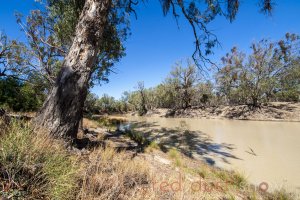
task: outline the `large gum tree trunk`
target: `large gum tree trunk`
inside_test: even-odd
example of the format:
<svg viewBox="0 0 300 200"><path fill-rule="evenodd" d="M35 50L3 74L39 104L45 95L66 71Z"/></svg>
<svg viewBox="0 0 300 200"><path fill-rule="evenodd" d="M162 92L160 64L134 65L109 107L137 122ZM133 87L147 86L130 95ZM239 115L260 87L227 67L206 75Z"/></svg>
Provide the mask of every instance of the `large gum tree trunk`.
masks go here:
<svg viewBox="0 0 300 200"><path fill-rule="evenodd" d="M108 15L111 4L111 0L86 0L85 5L81 14L76 30L75 36L71 47L68 54L65 58L62 69L60 71L55 84L51 91L42 108L35 118L34 123L36 130L42 129L55 137L72 138L76 138L79 124L83 114L83 107L87 94L89 82L91 75L92 68L95 64L97 58L99 46L102 40L103 30L107 22Z"/></svg>

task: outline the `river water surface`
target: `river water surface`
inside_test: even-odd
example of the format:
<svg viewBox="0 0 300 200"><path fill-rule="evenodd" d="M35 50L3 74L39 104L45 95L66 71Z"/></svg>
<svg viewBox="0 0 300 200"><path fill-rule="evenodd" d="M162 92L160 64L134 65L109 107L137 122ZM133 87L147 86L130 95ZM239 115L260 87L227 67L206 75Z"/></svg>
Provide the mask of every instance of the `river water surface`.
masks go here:
<svg viewBox="0 0 300 200"><path fill-rule="evenodd" d="M182 149L185 154L190 155L195 158L202 159L213 165L227 169L231 169L236 170L244 174L250 182L258 185L263 182L267 182L271 189L283 187L287 188L298 193L300 192L300 123L296 122L280 122L258 121L219 120L213 119L168 118L152 117L141 117L125 116L129 121L139 123L147 129L151 129L158 132L158 135L170 136L175 140L169 140L170 145L179 146L176 138L177 130L186 130L187 136L184 141L188 147Z"/></svg>

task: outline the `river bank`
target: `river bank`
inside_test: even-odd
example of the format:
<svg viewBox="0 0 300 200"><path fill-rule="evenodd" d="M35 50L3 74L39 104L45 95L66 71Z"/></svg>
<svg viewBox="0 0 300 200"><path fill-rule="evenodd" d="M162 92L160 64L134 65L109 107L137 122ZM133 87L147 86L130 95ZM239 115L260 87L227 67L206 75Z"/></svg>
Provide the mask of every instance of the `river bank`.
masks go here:
<svg viewBox="0 0 300 200"><path fill-rule="evenodd" d="M193 118L216 119L229 119L240 120L263 121L281 121L300 122L300 103L280 102L273 102L262 105L258 108L254 108L247 105L224 106L201 108L193 108L173 110L167 109L156 109L148 111L145 116L150 117L156 117ZM128 115L136 116L138 113L134 112Z"/></svg>
<svg viewBox="0 0 300 200"><path fill-rule="evenodd" d="M211 173L212 177L215 175L214 170L219 169L240 174L251 184L257 186L261 185L262 183L266 184L270 192L281 190L283 188L292 193L299 194L299 180L297 176L298 167L300 162L297 156L299 137L297 133L300 123L282 122L246 121L238 120L212 120L206 119L184 118L143 117L127 116L110 116L97 122L101 124L106 124L108 130L112 130L111 126L109 122L120 125L118 130L125 133L118 136L108 134L107 138L109 142L113 142L117 148L132 149L145 141L150 141L145 147L146 153L142 155L143 159L149 160L153 169L155 169L155 175L167 171L167 173L175 172L175 176L180 171L187 176L191 178L191 183L196 181L184 172L203 168L203 163ZM102 132L95 123L92 129L88 128L93 132ZM174 153L175 150L178 157L170 159L169 155ZM85 120L83 125L87 128L92 125ZM148 147L157 149L149 154L147 151ZM197 164L192 166L188 165L192 162ZM270 199L262 197L256 199ZM270 198L271 199L281 199L279 198ZM120 120L118 124L116 120Z"/></svg>

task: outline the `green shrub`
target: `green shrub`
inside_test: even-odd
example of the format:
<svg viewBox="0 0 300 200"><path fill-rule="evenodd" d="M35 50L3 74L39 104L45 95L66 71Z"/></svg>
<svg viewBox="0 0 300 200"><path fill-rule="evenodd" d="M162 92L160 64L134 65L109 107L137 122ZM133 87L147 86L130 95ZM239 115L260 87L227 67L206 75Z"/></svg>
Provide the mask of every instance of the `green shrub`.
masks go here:
<svg viewBox="0 0 300 200"><path fill-rule="evenodd" d="M42 104L45 98L45 95L43 91L46 88L41 88L37 85L34 86L33 84L25 83L22 82L12 78L1 78L0 81L0 107L2 107L6 109L6 110L21 111L34 111L41 107Z"/></svg>

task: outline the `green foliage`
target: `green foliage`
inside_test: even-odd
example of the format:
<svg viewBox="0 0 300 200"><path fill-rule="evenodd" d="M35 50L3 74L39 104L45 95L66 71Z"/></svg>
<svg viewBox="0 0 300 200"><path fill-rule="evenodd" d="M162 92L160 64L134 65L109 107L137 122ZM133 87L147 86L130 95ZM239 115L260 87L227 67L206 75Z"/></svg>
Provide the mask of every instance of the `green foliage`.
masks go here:
<svg viewBox="0 0 300 200"><path fill-rule="evenodd" d="M112 97L106 94L104 94L97 102L98 105L101 110L101 112L106 113L112 113L117 111L116 105L115 107L116 102L114 98L115 97Z"/></svg>
<svg viewBox="0 0 300 200"><path fill-rule="evenodd" d="M136 142L140 145L147 145L149 144L149 140L146 138L145 137L143 133L135 130L133 129L129 130L127 130L125 134L131 139Z"/></svg>
<svg viewBox="0 0 300 200"><path fill-rule="evenodd" d="M299 73L300 67L299 58L300 54L298 49L300 40L299 36L292 34L287 34L284 40L280 40L279 42L271 42L267 40L262 40L258 43L252 44L251 48L252 52L247 59L244 53L240 52L235 47L222 59L224 66L217 74L218 89L223 96L226 97L228 104L250 104L254 106L258 106L263 102L273 100L277 100L277 96L282 101L299 100Z"/></svg>
<svg viewBox="0 0 300 200"><path fill-rule="evenodd" d="M282 72L279 81L280 89L279 87L277 92L276 90L275 97L280 101L294 101L296 102L300 100L300 59L298 56L298 58L294 60L291 64L291 66Z"/></svg>
<svg viewBox="0 0 300 200"><path fill-rule="evenodd" d="M158 86L152 89L152 97L153 95L155 99L156 100L152 102L152 106L150 107L168 108L172 108L175 104L176 106L176 94L174 85L173 85L166 82L159 84ZM151 96L151 91L149 91L149 96Z"/></svg>
<svg viewBox="0 0 300 200"><path fill-rule="evenodd" d="M114 4L110 10L108 22L104 28L104 36L105 40L101 44L99 48L99 52L98 59L93 68L93 72L91 78L91 85L98 83L102 81L108 81L108 76L111 71L111 67L122 58L125 54L125 49L122 44L126 39L128 35L129 30L129 26L128 15L120 9L126 6L127 1L113 1L113 5ZM85 0L63 0L65 1L57 0L48 0L47 14L45 19L50 26L53 30L52 36L63 46L66 51L70 48L74 35L76 31L76 26L79 20L80 15L85 3Z"/></svg>
<svg viewBox="0 0 300 200"><path fill-rule="evenodd" d="M28 75L33 73L41 79L43 79L43 82L47 83L47 87L50 88L54 83L57 75L62 65L62 59L67 51L67 47L62 43L59 42L55 36L55 33L52 28L55 21L49 19L48 13L38 9L36 10L31 10L30 15L26 16L26 20L23 20L23 16L19 13L16 15L17 21L26 35L27 37L27 42L24 48L24 54L25 54L23 62L25 66L29 71Z"/></svg>
<svg viewBox="0 0 300 200"><path fill-rule="evenodd" d="M24 83L15 79L11 78L3 78L5 79L0 79L0 106L3 107L11 109L14 111L34 111L38 109L42 104L45 98L45 94L33 85L29 83Z"/></svg>
<svg viewBox="0 0 300 200"><path fill-rule="evenodd" d="M181 156L178 150L174 148L173 148L169 150L168 153L169 157L174 161L175 166L180 167L182 166L182 161Z"/></svg>
<svg viewBox="0 0 300 200"><path fill-rule="evenodd" d="M158 143L154 141L151 141L149 145L150 148L155 149L160 149L160 147Z"/></svg>
<svg viewBox="0 0 300 200"><path fill-rule="evenodd" d="M182 67L182 63L180 62L176 63L168 78L166 79L166 83L172 85L172 88L176 91L173 91L175 97L176 107L181 108L186 108L191 107L192 99L194 98L195 92L195 85L199 82L199 78L197 70L195 65L193 65L191 61L187 60L187 65L186 67Z"/></svg>
<svg viewBox="0 0 300 200"><path fill-rule="evenodd" d="M99 107L97 103L99 97L98 96L94 94L89 92L85 101L84 108L85 115L86 114L90 115L93 114L98 114L101 108L100 109L100 105Z"/></svg>
<svg viewBox="0 0 300 200"><path fill-rule="evenodd" d="M19 79L17 80L22 80L27 79L31 72L31 69L27 67L26 61L28 56L27 54L26 47L24 44L15 40L10 40L4 33L0 32L0 78L6 78L4 77Z"/></svg>
<svg viewBox="0 0 300 200"><path fill-rule="evenodd" d="M197 71L196 66L191 63L191 61L188 61L187 67L182 67L182 63L177 63L164 82L153 88L146 89L143 84L139 84L136 91L132 92L128 95L128 102L131 106L131 109L139 112L140 116L146 113L148 109L159 108L186 108L192 106L193 100L196 96L196 91L195 87L199 80Z"/></svg>
<svg viewBox="0 0 300 200"><path fill-rule="evenodd" d="M87 98L85 102L84 110L86 115L98 114L102 114L107 113L107 114L128 112L129 108L128 101L124 95L120 100L116 100L115 98L105 94L100 98L96 95L92 93L88 93Z"/></svg>
<svg viewBox="0 0 300 200"><path fill-rule="evenodd" d="M206 81L208 82L202 82L196 85L195 88L195 96L192 100L192 105L199 106L199 105L206 106L212 105L216 104L216 98L214 92L214 86L212 82L210 81Z"/></svg>

